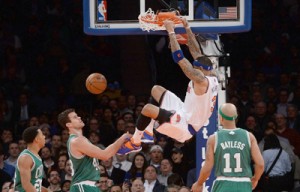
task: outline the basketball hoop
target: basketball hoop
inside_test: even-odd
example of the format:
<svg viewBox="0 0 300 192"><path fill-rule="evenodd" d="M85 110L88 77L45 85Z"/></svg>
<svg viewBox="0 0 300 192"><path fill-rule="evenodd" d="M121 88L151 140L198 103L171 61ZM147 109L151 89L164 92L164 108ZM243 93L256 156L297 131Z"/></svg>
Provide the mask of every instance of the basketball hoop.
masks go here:
<svg viewBox="0 0 300 192"><path fill-rule="evenodd" d="M174 24L181 24L182 22L178 14L179 13L175 11L159 12L156 15L154 12L150 7L145 13L141 13L138 18L139 20L140 28L144 31L148 31L149 33L151 29L152 31L161 30L166 30L163 24L164 21L166 20L170 20L174 22Z"/></svg>

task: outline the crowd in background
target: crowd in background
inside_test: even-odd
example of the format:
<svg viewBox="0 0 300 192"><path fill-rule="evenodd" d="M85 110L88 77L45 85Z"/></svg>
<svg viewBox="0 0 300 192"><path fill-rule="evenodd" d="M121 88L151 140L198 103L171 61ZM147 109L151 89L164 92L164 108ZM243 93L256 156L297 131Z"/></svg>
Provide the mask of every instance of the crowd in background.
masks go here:
<svg viewBox="0 0 300 192"><path fill-rule="evenodd" d="M84 134L94 144L104 149L124 132L134 133L136 119L142 108L148 101L148 96L131 94L130 90L122 90L122 81L119 77L119 52L122 48L118 43L118 36L97 37L85 35L82 30L82 1L74 0L47 0L32 1L0 0L0 127L1 139L0 155L1 187L5 180L13 179L17 156L27 146L21 137L24 129L29 126L40 126L46 137L47 145L39 152L44 164L44 185L52 189L67 191L71 178L71 170L66 151L67 131L61 129L57 122L57 114L68 107L74 107L85 123ZM266 135L276 134L282 146L290 158L286 160L286 164L292 164L296 186L300 178L299 164L300 148L300 43L299 33L300 27L299 0L269 0L265 1L253 0L253 9L252 30L246 33L234 34L225 34L221 36L225 51L230 53L231 74L226 89L228 102L234 103L238 109L238 126L252 132L260 144L261 150L264 150L264 139ZM102 191L108 190L112 191L119 185L125 190L135 191L135 187L145 186L146 191L151 191L150 181L157 180L157 191L167 188L182 186L190 187L195 180L195 137L183 144L175 141L163 135L156 134L155 145L145 144L141 153L124 156L118 156L102 162L101 175L99 186ZM93 71L102 71L110 81L106 93L97 96L88 93L84 86L85 78ZM143 178L142 183L134 178ZM119 174L113 173L116 168Z"/></svg>

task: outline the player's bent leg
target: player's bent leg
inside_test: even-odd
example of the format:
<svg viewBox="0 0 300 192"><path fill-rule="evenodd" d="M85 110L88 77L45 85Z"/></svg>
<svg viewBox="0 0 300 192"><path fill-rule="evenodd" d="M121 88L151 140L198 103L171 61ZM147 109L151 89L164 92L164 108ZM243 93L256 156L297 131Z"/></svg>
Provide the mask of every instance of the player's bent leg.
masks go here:
<svg viewBox="0 0 300 192"><path fill-rule="evenodd" d="M161 102L161 100L164 94L167 90L163 87L158 85L154 85L152 88L151 92L151 96L155 99L154 100L160 104Z"/></svg>
<svg viewBox="0 0 300 192"><path fill-rule="evenodd" d="M131 139L122 145L122 147L118 150L117 154L127 154L133 152L137 152L141 150L141 144L143 136L144 138L144 142L150 143L154 143L153 136L153 130L152 130L145 132L145 130L149 125L151 121L151 118L157 117L157 116L159 112L159 108L156 106L150 104L146 104L143 108L137 120L136 127L135 131ZM154 124L155 123L153 123L152 128Z"/></svg>
<svg viewBox="0 0 300 192"><path fill-rule="evenodd" d="M156 119L159 114L159 107L156 106L151 104L146 104L143 108L141 112L141 115L138 117L140 118L140 116L143 116L154 119ZM146 125L144 128L145 130ZM149 124L148 122L147 126ZM150 123L150 120L149 121Z"/></svg>
<svg viewBox="0 0 300 192"><path fill-rule="evenodd" d="M100 192L100 190L97 186L93 186L78 184L76 184L72 186L71 185L70 192Z"/></svg>

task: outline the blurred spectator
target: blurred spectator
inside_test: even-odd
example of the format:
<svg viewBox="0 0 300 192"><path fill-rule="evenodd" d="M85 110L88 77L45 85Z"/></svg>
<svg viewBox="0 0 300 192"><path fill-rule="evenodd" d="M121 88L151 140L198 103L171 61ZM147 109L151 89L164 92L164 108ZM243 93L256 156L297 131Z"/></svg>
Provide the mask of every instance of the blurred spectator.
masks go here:
<svg viewBox="0 0 300 192"><path fill-rule="evenodd" d="M61 153L63 154L59 154L57 162L57 167L60 175L61 181L64 181L65 179L66 171L65 173L66 163L68 161L69 157L67 153Z"/></svg>
<svg viewBox="0 0 300 192"><path fill-rule="evenodd" d="M12 182L10 181L6 181L3 183L3 186L1 181L0 183L1 185L0 186L2 186L2 189L1 192L10 192Z"/></svg>
<svg viewBox="0 0 300 192"><path fill-rule="evenodd" d="M198 178L196 177L197 173L195 172L197 172L196 168L193 168L189 170L187 175L187 179L186 186L190 188L191 188L193 184L197 181Z"/></svg>
<svg viewBox="0 0 300 192"><path fill-rule="evenodd" d="M172 162L168 159L164 159L161 161L160 170L160 174L158 174L157 178L160 183L166 186L167 186L167 181L168 177L174 172L172 172L173 168Z"/></svg>
<svg viewBox="0 0 300 192"><path fill-rule="evenodd" d="M142 153L136 153L133 158L132 163L132 165L130 169L126 172L124 180L133 180L137 179L135 178L144 179L144 174L145 170L148 165L147 161L145 157Z"/></svg>
<svg viewBox="0 0 300 192"><path fill-rule="evenodd" d="M72 179L73 172L72 169L72 164L70 159L68 160L67 160L65 168L65 173L66 173L64 178L61 179L63 180L67 180L71 181Z"/></svg>
<svg viewBox="0 0 300 192"><path fill-rule="evenodd" d="M278 101L277 95L278 97L278 95L276 90L274 86L271 86L267 88L265 101L268 102L277 103Z"/></svg>
<svg viewBox="0 0 300 192"><path fill-rule="evenodd" d="M189 170L188 164L185 160L184 154L180 148L173 148L171 157L173 165L173 173L175 173L180 174L183 179L184 183L186 183L187 175L187 174Z"/></svg>
<svg viewBox="0 0 300 192"><path fill-rule="evenodd" d="M125 132L129 132L130 134L134 134L135 130L135 125L133 121L125 121Z"/></svg>
<svg viewBox="0 0 300 192"><path fill-rule="evenodd" d="M10 180L14 177L15 167L6 163L4 160L4 152L2 147L0 143L0 175L1 173L0 181L2 182L6 182L4 181Z"/></svg>
<svg viewBox="0 0 300 192"><path fill-rule="evenodd" d="M253 134L258 142L262 139L263 135L263 131L258 129L256 122L256 120L254 116L250 115L246 118L245 127L245 129Z"/></svg>
<svg viewBox="0 0 300 192"><path fill-rule="evenodd" d="M109 104L109 106L112 111L113 120L116 121L117 121L118 118L120 118L120 112L118 107L117 100L115 99L110 99Z"/></svg>
<svg viewBox="0 0 300 192"><path fill-rule="evenodd" d="M136 96L134 94L130 94L128 95L127 96L127 108L132 111L134 111L134 110L136 107Z"/></svg>
<svg viewBox="0 0 300 192"><path fill-rule="evenodd" d="M274 122L270 121L268 124L266 129L265 130L265 137L269 135L274 134L276 135L279 141L281 146L289 155L291 162L294 162L296 157L296 156L293 150L294 148L294 147L290 145L290 143L288 139L280 136L276 134L276 124ZM265 140L263 138L258 144L260 151L263 152Z"/></svg>
<svg viewBox="0 0 300 192"><path fill-rule="evenodd" d="M102 149L105 149L105 146L101 143L100 142L100 138L99 133L94 131L90 131L88 135L88 138L91 143L97 146Z"/></svg>
<svg viewBox="0 0 300 192"><path fill-rule="evenodd" d="M179 186L172 184L170 185L168 185L165 190L167 192L179 192L180 186Z"/></svg>
<svg viewBox="0 0 300 192"><path fill-rule="evenodd" d="M19 139L18 141L18 145L21 153L24 149L28 148L27 147L27 144L26 143L23 139Z"/></svg>
<svg viewBox="0 0 300 192"><path fill-rule="evenodd" d="M47 145L49 146L51 142L51 136L50 129L50 125L46 123L44 123L39 126L39 127L44 135L45 136L46 144Z"/></svg>
<svg viewBox="0 0 300 192"><path fill-rule="evenodd" d="M276 130L278 135L284 137L288 139L290 143L294 148L294 152L299 158L300 156L300 135L296 130L288 128L287 125L287 121L285 116L279 113L275 115L275 118L277 126L277 130Z"/></svg>
<svg viewBox="0 0 300 192"><path fill-rule="evenodd" d="M31 116L28 123L28 127L33 126L39 126L40 125L39 120L37 116Z"/></svg>
<svg viewBox="0 0 300 192"><path fill-rule="evenodd" d="M131 192L145 192L145 189L143 181L141 179L137 178L138 179L135 179L132 181Z"/></svg>
<svg viewBox="0 0 300 192"><path fill-rule="evenodd" d="M121 114L122 118L122 120L123 118L125 122L134 122L134 118L133 111L131 110L127 110Z"/></svg>
<svg viewBox="0 0 300 192"><path fill-rule="evenodd" d="M60 186L61 180L60 175L58 171L59 170L53 169L51 169L48 174L48 178L49 186L47 189L54 192L60 192L61 190L61 184Z"/></svg>
<svg viewBox="0 0 300 192"><path fill-rule="evenodd" d="M189 187L184 186L180 187L180 188L178 192L190 192L191 190Z"/></svg>
<svg viewBox="0 0 300 192"><path fill-rule="evenodd" d="M116 122L116 129L118 137L120 136L126 132L125 127L125 121L121 118L119 118Z"/></svg>
<svg viewBox="0 0 300 192"><path fill-rule="evenodd" d="M59 151L62 150L63 147L62 146L61 136L59 135L54 134L53 136L52 134L51 141L51 152L52 156L54 159L58 159Z"/></svg>
<svg viewBox="0 0 300 192"><path fill-rule="evenodd" d="M160 146L161 146L164 151L167 144L169 139L168 136L163 135L158 133L155 134L156 138L156 143Z"/></svg>
<svg viewBox="0 0 300 192"><path fill-rule="evenodd" d="M284 89L280 89L279 92L279 98L277 106L277 113L283 114L286 118L287 114L287 110L288 102L289 93L288 90L283 88Z"/></svg>
<svg viewBox="0 0 300 192"><path fill-rule="evenodd" d="M261 101L259 102L257 102L254 107L254 114L257 126L257 130L260 130L258 131L263 132L268 122L271 118L267 113L267 107L265 102Z"/></svg>
<svg viewBox="0 0 300 192"><path fill-rule="evenodd" d="M13 113L13 102L6 98L5 93L2 88L1 90L0 88L0 125L2 126L6 126L11 124L12 117Z"/></svg>
<svg viewBox="0 0 300 192"><path fill-rule="evenodd" d="M264 138L265 141L264 150L262 154L265 162L265 170L263 171L267 172L271 166L274 160L274 156L275 158L281 149L282 150L280 155L274 166L271 170L269 174L268 173L270 183L268 183L264 186L264 190L269 191L280 191L291 190L289 189L284 187L284 183L272 182L274 177L281 176L285 175L286 173L291 171L292 167L291 166L291 162L288 155L281 147L278 138L273 134L271 134Z"/></svg>
<svg viewBox="0 0 300 192"><path fill-rule="evenodd" d="M71 181L69 180L64 180L61 184L61 192L69 192L70 190Z"/></svg>
<svg viewBox="0 0 300 192"><path fill-rule="evenodd" d="M109 145L115 141L116 137L116 131L114 125L113 119L112 116L112 112L110 108L105 108L103 111L103 116L100 125L100 140L103 145L107 147Z"/></svg>
<svg viewBox="0 0 300 192"><path fill-rule="evenodd" d="M15 167L16 169L17 164L17 160L20 153L20 151L18 143L12 142L9 145L9 149L8 153L9 155L8 157L5 161L6 163Z"/></svg>
<svg viewBox="0 0 300 192"><path fill-rule="evenodd" d="M56 163L54 161L52 157L51 151L49 147L46 146L42 148L40 152L40 155L42 159L43 163L44 171L46 175L48 174L51 169L52 168L56 167Z"/></svg>
<svg viewBox="0 0 300 192"><path fill-rule="evenodd" d="M3 152L5 155L6 156L8 155L9 145L12 141L13 143L13 134L11 130L11 129L6 128L2 130L1 134L1 138L3 150Z"/></svg>
<svg viewBox="0 0 300 192"><path fill-rule="evenodd" d="M184 182L182 176L181 178L181 174L175 173L172 174L168 177L167 184L170 185L184 186Z"/></svg>
<svg viewBox="0 0 300 192"><path fill-rule="evenodd" d="M165 186L160 183L159 182L157 178L157 169L152 165L150 165L146 168L144 176L145 181L144 182L145 192L161 192L165 190Z"/></svg>
<svg viewBox="0 0 300 192"><path fill-rule="evenodd" d="M297 106L293 104L289 104L287 108L287 118L288 128L293 129L297 131L298 131L299 134L300 132L300 117L299 113L298 108Z"/></svg>
<svg viewBox="0 0 300 192"><path fill-rule="evenodd" d="M19 100L15 103L13 111L13 120L17 125L18 129L17 130L17 134L20 135L22 134L27 125L27 121L34 115L35 115L35 108L30 102L28 97L29 97L27 93L20 93L18 99Z"/></svg>
<svg viewBox="0 0 300 192"><path fill-rule="evenodd" d="M131 168L132 164L133 163L127 160L128 155L125 155L117 154L113 157L115 157L113 162L113 166L117 168L122 169L122 170L127 172Z"/></svg>
<svg viewBox="0 0 300 192"><path fill-rule="evenodd" d="M113 185L113 182L110 178L109 180L109 176L105 174L100 174L99 187L100 191L103 192L108 192L110 187Z"/></svg>
<svg viewBox="0 0 300 192"><path fill-rule="evenodd" d="M106 169L109 179L111 179L112 180L114 184L121 185L123 183L126 172L119 168L114 167L112 163L113 159L113 157L110 158L106 160L102 160L101 163Z"/></svg>
<svg viewBox="0 0 300 192"><path fill-rule="evenodd" d="M153 145L150 149L149 154L150 154L150 158L149 165L153 165L158 171L160 168L160 164L163 158L163 150L161 146L157 145Z"/></svg>
<svg viewBox="0 0 300 192"><path fill-rule="evenodd" d="M61 132L62 145L63 147L67 147L67 142L69 137L69 133L67 129L63 129Z"/></svg>
<svg viewBox="0 0 300 192"><path fill-rule="evenodd" d="M144 106L145 105L137 105L134 110L134 120L136 121L138 116L140 115L142 110Z"/></svg>
<svg viewBox="0 0 300 192"><path fill-rule="evenodd" d="M93 116L93 118L92 116L89 120L88 126L86 130L87 131L86 135L89 135L89 132L93 132L100 133L100 124L98 118Z"/></svg>
<svg viewBox="0 0 300 192"><path fill-rule="evenodd" d="M122 190L121 186L117 185L112 185L109 190L109 192L122 192Z"/></svg>

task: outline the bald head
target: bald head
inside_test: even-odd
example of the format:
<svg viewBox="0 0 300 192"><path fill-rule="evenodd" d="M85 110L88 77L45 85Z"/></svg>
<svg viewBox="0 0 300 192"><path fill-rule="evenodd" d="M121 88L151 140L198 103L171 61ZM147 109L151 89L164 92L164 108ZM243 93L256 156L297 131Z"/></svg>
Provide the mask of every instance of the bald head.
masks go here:
<svg viewBox="0 0 300 192"><path fill-rule="evenodd" d="M237 113L237 109L236 109L235 105L234 105L230 103L225 103L220 106L219 111L220 115L226 120L232 121L236 119L238 115Z"/></svg>

